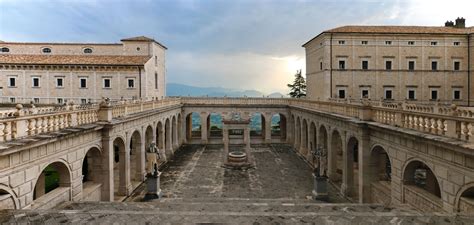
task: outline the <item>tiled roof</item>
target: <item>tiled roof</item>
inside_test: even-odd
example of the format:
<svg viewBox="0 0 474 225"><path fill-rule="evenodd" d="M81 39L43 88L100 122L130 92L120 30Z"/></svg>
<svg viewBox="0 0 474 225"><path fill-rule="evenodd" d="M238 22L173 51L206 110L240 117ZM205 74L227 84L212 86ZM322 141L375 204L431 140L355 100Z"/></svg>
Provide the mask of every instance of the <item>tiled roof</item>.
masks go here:
<svg viewBox="0 0 474 225"><path fill-rule="evenodd" d="M133 37L129 38L121 39L122 43L124 41L139 41L154 42L166 49L167 49L167 47L155 40L151 38L144 36L136 36L138 37Z"/></svg>
<svg viewBox="0 0 474 225"><path fill-rule="evenodd" d="M394 33L405 34L467 34L472 28L465 28L443 27L438 27L416 26L343 26L339 27L322 32L325 33L386 33L390 34Z"/></svg>
<svg viewBox="0 0 474 225"><path fill-rule="evenodd" d="M131 66L144 65L150 58L150 56L116 56L94 55L89 56L77 55L24 55L4 54L0 54L0 64L18 64L23 65L27 64L36 65L104 65L127 66Z"/></svg>
<svg viewBox="0 0 474 225"><path fill-rule="evenodd" d="M463 34L468 35L466 34L474 33L474 27L460 28L451 27L417 26L344 26L324 31L304 44L303 46L310 42L321 35L327 33L357 33L380 34L456 34Z"/></svg>

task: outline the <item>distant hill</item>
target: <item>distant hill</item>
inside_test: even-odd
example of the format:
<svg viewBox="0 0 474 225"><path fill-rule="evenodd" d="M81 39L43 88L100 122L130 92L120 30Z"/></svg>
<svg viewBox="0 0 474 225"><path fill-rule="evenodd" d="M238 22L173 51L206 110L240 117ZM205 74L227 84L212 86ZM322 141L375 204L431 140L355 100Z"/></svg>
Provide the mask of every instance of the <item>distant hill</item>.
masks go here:
<svg viewBox="0 0 474 225"><path fill-rule="evenodd" d="M250 97L262 97L264 94L261 92L254 90L240 90L230 89L218 87L197 87L193 86L174 83L167 83L167 96L198 96L221 97L225 97L223 96L232 97L241 97L245 96Z"/></svg>

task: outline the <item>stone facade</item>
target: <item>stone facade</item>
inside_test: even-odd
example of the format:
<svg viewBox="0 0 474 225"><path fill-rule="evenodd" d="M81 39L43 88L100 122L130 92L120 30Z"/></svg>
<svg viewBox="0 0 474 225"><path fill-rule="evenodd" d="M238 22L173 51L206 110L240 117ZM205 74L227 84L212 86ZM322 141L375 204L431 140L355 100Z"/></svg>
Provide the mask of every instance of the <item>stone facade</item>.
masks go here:
<svg viewBox="0 0 474 225"><path fill-rule="evenodd" d="M73 101L79 103L98 102L101 98L122 99L143 99L162 98L166 95L165 86L165 52L167 48L154 40L144 37L137 37L122 40L120 44L70 43L30 43L0 42L0 49L8 49L8 52L0 51L0 97L2 102L28 103L32 101L37 104L48 104L63 103L67 101ZM140 62L132 63L133 57L144 57ZM50 53L43 53L46 48L50 49ZM30 56L28 58L15 58L14 57ZM52 59L57 56L64 59ZM122 57L119 62L118 57Z"/></svg>
<svg viewBox="0 0 474 225"><path fill-rule="evenodd" d="M360 99L366 97L372 100L378 100L382 99L418 103L428 103L438 101L448 104L452 103L463 106L472 105L474 95L472 90L473 84L472 73L474 61L473 52L472 35L474 28L436 27L362 26L346 26L325 31L303 45L306 51L306 70L308 98L314 100L326 100L330 98L341 98Z"/></svg>

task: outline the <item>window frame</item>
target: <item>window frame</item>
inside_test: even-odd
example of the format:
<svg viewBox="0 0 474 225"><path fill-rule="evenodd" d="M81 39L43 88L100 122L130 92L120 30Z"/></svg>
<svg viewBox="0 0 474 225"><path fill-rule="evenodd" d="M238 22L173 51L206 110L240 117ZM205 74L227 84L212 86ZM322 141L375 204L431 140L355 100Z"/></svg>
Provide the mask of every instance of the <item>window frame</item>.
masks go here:
<svg viewBox="0 0 474 225"><path fill-rule="evenodd" d="M346 66L346 60L344 59L338 59L338 69L341 70L346 70L347 69ZM341 68L341 63L342 61L343 68Z"/></svg>
<svg viewBox="0 0 474 225"><path fill-rule="evenodd" d="M43 47L41 50L42 53L45 54L51 54L52 53L52 49L49 47Z"/></svg>
<svg viewBox="0 0 474 225"><path fill-rule="evenodd" d="M17 77L13 76L9 76L8 79L8 86L6 87L12 88L16 88L17 86ZM14 85L11 85L11 81L13 80L14 82L13 81Z"/></svg>
<svg viewBox="0 0 474 225"><path fill-rule="evenodd" d="M438 41L430 41L430 46L438 46Z"/></svg>
<svg viewBox="0 0 474 225"><path fill-rule="evenodd" d="M361 62L361 69L364 70L369 70L369 60L365 59L364 58ZM366 65L365 69L364 67L364 63L366 63L365 67Z"/></svg>
<svg viewBox="0 0 474 225"><path fill-rule="evenodd" d="M393 69L393 60L385 60L385 70L388 71L394 70ZM390 68L388 68L388 64L390 64Z"/></svg>
<svg viewBox="0 0 474 225"><path fill-rule="evenodd" d="M393 88L384 88L384 100L394 100L393 95ZM387 93L390 92L390 96L391 94L390 98L387 98Z"/></svg>
<svg viewBox="0 0 474 225"><path fill-rule="evenodd" d="M135 82L135 78L127 78L127 89L135 89L136 88L135 85L136 87ZM133 85L131 87L130 85L130 81L132 81Z"/></svg>
<svg viewBox="0 0 474 225"><path fill-rule="evenodd" d="M56 88L64 88L64 78L62 77L56 77ZM59 80L61 80L61 85L59 85Z"/></svg>
<svg viewBox="0 0 474 225"><path fill-rule="evenodd" d="M460 46L460 41L454 41L453 44L453 46Z"/></svg>
<svg viewBox="0 0 474 225"><path fill-rule="evenodd" d="M407 67L408 71L415 71L416 69L416 60L408 60L408 64ZM413 69L410 68L411 61L413 64Z"/></svg>
<svg viewBox="0 0 474 225"><path fill-rule="evenodd" d="M59 104L64 104L64 98L56 98L56 103Z"/></svg>
<svg viewBox="0 0 474 225"><path fill-rule="evenodd" d="M341 45L345 45L346 43L346 41L344 40L338 40L338 44Z"/></svg>
<svg viewBox="0 0 474 225"><path fill-rule="evenodd" d="M407 100L414 101L412 100L417 100L417 98L416 89L412 88L408 88L410 89L407 89ZM410 92L413 92L413 98L410 98Z"/></svg>
<svg viewBox="0 0 474 225"><path fill-rule="evenodd" d="M1 47L0 49L0 53L9 53L10 52L10 48L6 47Z"/></svg>
<svg viewBox="0 0 474 225"><path fill-rule="evenodd" d="M367 40L363 40L362 42L361 40L361 45L368 45L368 41Z"/></svg>
<svg viewBox="0 0 474 225"><path fill-rule="evenodd" d="M361 89L361 99L370 99L370 90L368 88L365 88ZM364 97L364 91L367 91L367 97Z"/></svg>
<svg viewBox="0 0 474 225"><path fill-rule="evenodd" d="M460 88L454 88L452 92L452 100L453 100L457 101L462 100L462 92ZM460 93L459 94L459 98L456 98L456 92Z"/></svg>
<svg viewBox="0 0 474 225"><path fill-rule="evenodd" d="M32 100L34 104L39 104L40 102L40 98L36 97L35 96Z"/></svg>
<svg viewBox="0 0 474 225"><path fill-rule="evenodd" d="M112 89L111 80L111 78L110 78L106 77L108 78L103 78L102 83L103 85L101 86L105 89ZM108 88L106 85L106 81L108 81Z"/></svg>
<svg viewBox="0 0 474 225"><path fill-rule="evenodd" d="M337 88L337 98L340 99L346 99L347 97L347 92L346 88ZM341 94L340 96L341 90L344 94L344 98L341 98Z"/></svg>
<svg viewBox="0 0 474 225"><path fill-rule="evenodd" d="M415 45L416 42L414 41L408 41L407 44L411 46Z"/></svg>
<svg viewBox="0 0 474 225"><path fill-rule="evenodd" d="M431 88L430 91L430 99L431 101L435 101L439 99L439 90L436 88ZM433 93L436 93L436 98L433 98Z"/></svg>
<svg viewBox="0 0 474 225"><path fill-rule="evenodd" d="M453 63L453 71L460 71L461 69L461 61L459 60L454 60ZM456 69L456 64L458 64L458 66Z"/></svg>
<svg viewBox="0 0 474 225"><path fill-rule="evenodd" d="M93 49L88 47L87 47L83 49L83 53L86 54L92 54L93 53Z"/></svg>
<svg viewBox="0 0 474 225"><path fill-rule="evenodd" d="M392 45L394 43L391 41L385 41L385 45Z"/></svg>
<svg viewBox="0 0 474 225"><path fill-rule="evenodd" d="M431 60L431 64L430 68L431 66L431 71L439 71L439 65L438 60Z"/></svg>
<svg viewBox="0 0 474 225"><path fill-rule="evenodd" d="M87 89L88 87L88 83L87 85L88 81L87 83L88 78L86 77L80 77L79 80L79 89ZM83 84L85 84L83 88L82 82L84 79L85 83Z"/></svg>
<svg viewBox="0 0 474 225"><path fill-rule="evenodd" d="M34 88L40 88L41 86L40 77L34 76L32 77L30 78L32 78L32 82L31 87ZM39 81L36 83L39 84L35 86L35 80Z"/></svg>

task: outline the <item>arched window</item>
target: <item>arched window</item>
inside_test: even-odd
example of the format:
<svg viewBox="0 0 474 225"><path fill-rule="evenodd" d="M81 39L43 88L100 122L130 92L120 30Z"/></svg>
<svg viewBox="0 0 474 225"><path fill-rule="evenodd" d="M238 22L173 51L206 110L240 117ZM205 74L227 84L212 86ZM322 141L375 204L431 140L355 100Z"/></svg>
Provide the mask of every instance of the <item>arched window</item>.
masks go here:
<svg viewBox="0 0 474 225"><path fill-rule="evenodd" d="M10 49L6 47L2 47L0 52L7 53L5 52L10 52Z"/></svg>
<svg viewBox="0 0 474 225"><path fill-rule="evenodd" d="M86 48L82 51L86 54L90 54L94 51L90 48Z"/></svg>
<svg viewBox="0 0 474 225"><path fill-rule="evenodd" d="M51 48L43 48L42 51L44 53L51 53L51 51L52 53Z"/></svg>

